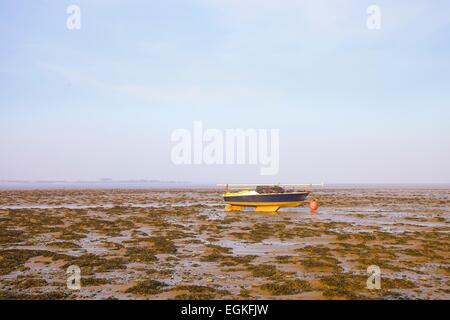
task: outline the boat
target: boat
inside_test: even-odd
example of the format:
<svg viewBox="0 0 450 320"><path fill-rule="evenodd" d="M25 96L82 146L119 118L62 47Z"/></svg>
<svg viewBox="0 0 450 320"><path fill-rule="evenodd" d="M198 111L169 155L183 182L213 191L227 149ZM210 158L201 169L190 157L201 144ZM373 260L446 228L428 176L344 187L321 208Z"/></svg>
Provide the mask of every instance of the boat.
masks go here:
<svg viewBox="0 0 450 320"><path fill-rule="evenodd" d="M228 205L224 208L228 211L239 211L244 207L254 207L255 211L270 212L277 212L280 208L289 207L296 207L302 205L310 193L311 192L305 190L299 191L290 190L283 188L280 184L274 185L246 185L242 184L238 185L234 185L226 184L226 190L223 196L224 202ZM238 191L229 191L230 187L237 187L242 189ZM252 186L257 186L254 188L248 188ZM311 185L300 185L303 186L313 186ZM300 186L291 184L290 186Z"/></svg>

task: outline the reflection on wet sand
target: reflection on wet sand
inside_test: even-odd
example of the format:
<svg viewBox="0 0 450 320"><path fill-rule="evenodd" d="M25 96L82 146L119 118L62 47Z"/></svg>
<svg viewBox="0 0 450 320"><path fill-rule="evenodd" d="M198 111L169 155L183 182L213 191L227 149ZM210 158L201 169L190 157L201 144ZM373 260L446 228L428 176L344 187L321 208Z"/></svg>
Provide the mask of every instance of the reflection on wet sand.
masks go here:
<svg viewBox="0 0 450 320"><path fill-rule="evenodd" d="M278 214L250 212L226 212L223 208L219 190L46 190L0 191L0 298L39 299L241 299L356 299L371 298L396 299L405 298L450 299L450 189L345 189L317 190L313 196L319 198L321 206L317 214L311 215L306 207L284 209ZM66 267L77 264L81 269L81 291L71 291L66 288ZM381 290L367 290L367 270L371 264L381 267Z"/></svg>

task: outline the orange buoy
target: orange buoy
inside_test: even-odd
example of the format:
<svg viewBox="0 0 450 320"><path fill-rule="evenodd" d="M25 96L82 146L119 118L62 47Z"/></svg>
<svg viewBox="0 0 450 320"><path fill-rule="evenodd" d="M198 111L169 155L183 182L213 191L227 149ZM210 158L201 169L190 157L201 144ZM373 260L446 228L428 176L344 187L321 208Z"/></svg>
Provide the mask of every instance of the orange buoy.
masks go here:
<svg viewBox="0 0 450 320"><path fill-rule="evenodd" d="M310 207L311 212L315 212L318 208L319 207L318 200L316 199L312 200L310 200L309 205L309 209Z"/></svg>

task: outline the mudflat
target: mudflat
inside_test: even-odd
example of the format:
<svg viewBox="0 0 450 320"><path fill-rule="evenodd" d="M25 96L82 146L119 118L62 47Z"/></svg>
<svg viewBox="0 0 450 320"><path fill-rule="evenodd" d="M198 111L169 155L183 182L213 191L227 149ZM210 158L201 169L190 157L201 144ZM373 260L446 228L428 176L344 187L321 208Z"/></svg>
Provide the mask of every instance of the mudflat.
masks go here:
<svg viewBox="0 0 450 320"><path fill-rule="evenodd" d="M329 188L315 191L312 196L319 198L320 206L317 214L311 214L307 206L282 210L277 214L246 211L226 213L219 189L142 189L0 190L0 299L404 299L450 299L450 189L446 188ZM81 289L68 290L66 269L73 264L81 269ZM367 289L368 269L372 264L380 268L381 289Z"/></svg>

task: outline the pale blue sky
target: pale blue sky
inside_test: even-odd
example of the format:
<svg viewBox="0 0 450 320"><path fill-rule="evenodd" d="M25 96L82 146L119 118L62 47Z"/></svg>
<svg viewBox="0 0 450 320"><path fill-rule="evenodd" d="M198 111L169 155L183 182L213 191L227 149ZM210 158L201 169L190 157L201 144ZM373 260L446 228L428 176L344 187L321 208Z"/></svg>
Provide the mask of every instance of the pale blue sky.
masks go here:
<svg viewBox="0 0 450 320"><path fill-rule="evenodd" d="M74 1L1 0L0 8L0 179L54 179L85 180L109 177L115 179L149 179L232 182L420 183L450 183L450 3L446 1L349 1L282 1L248 0L139 1L101 0ZM208 128L280 128L280 174L270 177L259 176L259 166L174 166L170 160L171 132L178 128L192 129L194 120L201 120ZM66 6L77 3L81 9L81 30L69 31L66 27ZM366 8L371 4L379 5L382 13L381 31L368 30Z"/></svg>

